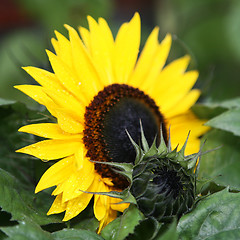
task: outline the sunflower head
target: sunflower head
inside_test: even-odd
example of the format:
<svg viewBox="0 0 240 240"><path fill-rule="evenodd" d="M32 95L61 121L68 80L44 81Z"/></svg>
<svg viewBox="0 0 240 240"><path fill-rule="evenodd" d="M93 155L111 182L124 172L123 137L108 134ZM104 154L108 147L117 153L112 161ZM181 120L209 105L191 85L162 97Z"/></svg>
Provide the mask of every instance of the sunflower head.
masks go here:
<svg viewBox="0 0 240 240"><path fill-rule="evenodd" d="M56 197L48 213L53 214L65 212L64 221L68 221L83 211L94 196L94 214L100 222L99 231L117 216L117 211L123 211L130 205L125 203L119 204L120 199L106 195L94 194L100 192L121 191L130 187L132 175L131 171L124 175L115 171L109 163L124 163L128 166L134 163L135 159L134 147L128 137L128 133L136 143L141 140L141 130L138 123L140 119L145 132L146 141L142 142L144 151L139 150L138 164L150 162L147 172L153 177L151 182L162 183L161 176L165 174L164 169L168 169L178 179L178 172L185 173L184 178L188 179L188 171L181 168L187 162L179 159L181 154L169 151L164 155L167 160L163 161L160 149L156 148L156 157L147 159L147 144L152 143L161 126L163 138L167 141L168 137L167 129L171 126L173 146L183 145L186 132L192 131L185 151L189 154L198 151L200 143L199 136L208 129L201 125L205 122L197 118L191 111L191 107L197 100L200 94L200 90L192 89L198 77L198 71L186 71L191 57L187 56L179 58L166 66L166 62L171 46L171 35L167 34L163 41L159 42L158 37L159 30L157 26L149 36L141 54L139 52L141 30L140 17L137 12L129 22L122 24L115 39L106 21L100 17L97 21L88 16L89 29L80 27L78 32L70 26L64 25L69 33L69 39L56 31L56 38L51 39L55 52L46 51L52 67L52 72L34 67L28 67L24 68L40 85L23 85L15 87L46 107L55 120L50 123L33 124L21 127L19 131L36 135L47 139L18 150L20 152L34 156L45 161L58 160L42 176L36 188L36 193L50 187L56 186L52 194ZM181 195L185 185L179 183L179 188L170 193L174 196ZM135 183L137 178L134 173L134 184L132 188L136 193ZM144 179L144 173L140 172L140 176ZM161 196L165 192L158 190ZM159 165L164 166L159 170ZM164 141L161 141L161 148Z"/></svg>

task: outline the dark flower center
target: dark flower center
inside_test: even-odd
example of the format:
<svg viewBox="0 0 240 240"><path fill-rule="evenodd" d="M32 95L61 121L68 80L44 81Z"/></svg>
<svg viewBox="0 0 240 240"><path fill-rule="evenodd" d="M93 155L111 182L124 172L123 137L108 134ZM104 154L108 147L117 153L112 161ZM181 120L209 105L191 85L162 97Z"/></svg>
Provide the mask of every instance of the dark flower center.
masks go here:
<svg viewBox="0 0 240 240"><path fill-rule="evenodd" d="M140 121L141 121L148 144L151 145L155 137L158 136L161 123L162 125L164 138L167 140L167 133L163 117L160 112L153 99L138 89L124 84L114 84L106 87L96 95L88 107L86 107L85 118L85 127L83 140L87 150L87 157L94 161L103 162L109 161L114 162L124 162L133 163L135 159L135 151L126 132L126 129L136 143L140 143ZM96 171L104 178L108 177L111 178L113 183L116 188L123 189L128 186L127 180L122 176L113 172L109 166L102 164L95 164Z"/></svg>
<svg viewBox="0 0 240 240"><path fill-rule="evenodd" d="M166 167L161 167L163 168L155 169L154 174L156 174L156 177L153 178L153 183L155 183L157 185L158 189L158 194L163 194L166 196L172 195L170 197L177 198L180 192L183 188L183 186L180 180L180 177L175 170L170 170Z"/></svg>

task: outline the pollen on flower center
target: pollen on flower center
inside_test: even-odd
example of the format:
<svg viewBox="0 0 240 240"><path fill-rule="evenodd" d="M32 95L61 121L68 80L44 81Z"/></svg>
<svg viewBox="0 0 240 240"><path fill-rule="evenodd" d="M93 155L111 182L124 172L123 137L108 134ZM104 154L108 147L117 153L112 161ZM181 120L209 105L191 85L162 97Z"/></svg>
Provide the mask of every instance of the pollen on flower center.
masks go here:
<svg viewBox="0 0 240 240"><path fill-rule="evenodd" d="M126 130L129 132L134 141L138 143L140 139L140 120L141 120L148 144L152 144L154 139L158 134L161 123L163 127L163 134L166 141L167 137L167 133L163 117L154 101L148 95L136 88L134 88L124 84L114 84L106 87L96 95L90 105L86 107L85 118L85 125L83 141L87 149L87 157L94 161L103 162L134 162L135 158L135 150L127 135ZM113 172L109 166L102 164L95 164L96 171L104 178L111 178L113 183L116 188L123 189L128 186L127 180L122 176Z"/></svg>

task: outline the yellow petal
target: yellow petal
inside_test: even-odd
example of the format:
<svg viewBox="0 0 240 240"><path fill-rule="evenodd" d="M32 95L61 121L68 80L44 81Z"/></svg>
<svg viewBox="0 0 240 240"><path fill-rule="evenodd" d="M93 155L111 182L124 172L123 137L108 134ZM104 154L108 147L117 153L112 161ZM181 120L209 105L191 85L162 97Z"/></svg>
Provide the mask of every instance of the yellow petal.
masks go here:
<svg viewBox="0 0 240 240"><path fill-rule="evenodd" d="M73 172L68 180L64 182L63 191L63 201L68 201L83 194L82 190L83 191L87 191L92 184L94 180L95 177L94 164L89 161L86 159L85 158L84 168L80 170L76 170Z"/></svg>
<svg viewBox="0 0 240 240"><path fill-rule="evenodd" d="M152 32L148 38L145 45L137 62L136 66L132 75L130 79L129 80L129 84L133 85L135 87L139 87L139 86L145 79L147 74L151 68L152 66L152 62L155 54L157 50L158 44L158 39L159 29L157 26Z"/></svg>
<svg viewBox="0 0 240 240"><path fill-rule="evenodd" d="M188 143L186 148L185 155L189 155L195 153L197 153L199 151L201 142L199 138L191 138L191 139Z"/></svg>
<svg viewBox="0 0 240 240"><path fill-rule="evenodd" d="M82 137L82 135L78 134L70 134L66 132L65 132L60 128L58 124L52 123L38 123L40 124L35 124L27 125L22 127L17 131L33 134L42 137L46 138L59 139L81 139Z"/></svg>
<svg viewBox="0 0 240 240"><path fill-rule="evenodd" d="M198 119L193 113L189 111L185 114L180 115L169 119L168 124L168 128L170 125L171 137L172 147L175 148L179 143L179 149L182 147L187 137L189 131L190 131L190 135L186 150L186 154L190 154L195 153L199 150L199 146L200 142L197 138L209 130L209 128L203 125L206 121ZM191 153L191 149L196 151Z"/></svg>
<svg viewBox="0 0 240 240"><path fill-rule="evenodd" d="M110 186L114 186L114 185L111 178L101 178L101 179L106 185Z"/></svg>
<svg viewBox="0 0 240 240"><path fill-rule="evenodd" d="M52 38L51 41L53 47L57 56L58 55L61 54L59 52L60 50L58 41L54 38Z"/></svg>
<svg viewBox="0 0 240 240"><path fill-rule="evenodd" d="M199 97L201 93L201 91L197 89L193 89L178 102L175 106L171 108L166 112L164 114L165 118L167 118L167 119L175 116L178 115L182 114L188 111L195 103Z"/></svg>
<svg viewBox="0 0 240 240"><path fill-rule="evenodd" d="M57 196L57 195L62 194L63 190L64 190L63 185L63 183L58 184L57 186L52 193L52 195Z"/></svg>
<svg viewBox="0 0 240 240"><path fill-rule="evenodd" d="M63 159L59 161L52 166L44 173L35 189L35 193L36 193L43 190L44 189L57 185L62 182L63 182L71 176L74 168L74 157L71 156Z"/></svg>
<svg viewBox="0 0 240 240"><path fill-rule="evenodd" d="M29 66L31 67L23 67L24 70L30 75L41 85L45 88L48 89L56 90L57 89L64 89L62 85L61 85L59 81L54 74L45 70L39 68L33 67Z"/></svg>
<svg viewBox="0 0 240 240"><path fill-rule="evenodd" d="M45 89L46 94L60 107L58 108L62 108L69 112L72 117L78 119L84 119L85 109L85 108L84 104L82 104L73 96L67 92L68 91L58 89L57 91L55 90Z"/></svg>
<svg viewBox="0 0 240 240"><path fill-rule="evenodd" d="M54 201L52 205L47 214L48 215L60 213L66 210L67 204L68 203L62 203L62 196L61 194L57 196Z"/></svg>
<svg viewBox="0 0 240 240"><path fill-rule="evenodd" d="M51 160L63 158L74 154L77 150L80 144L81 144L80 141L72 140L45 140L35 144L22 148L15 152L19 152L35 156L36 157L45 160Z"/></svg>
<svg viewBox="0 0 240 240"><path fill-rule="evenodd" d="M55 109L56 115L57 120L58 118L58 123L61 129L66 132L69 133L75 134L82 133L84 129L84 124L79 121L78 121L74 118L64 109ZM77 119L80 120L84 120L82 119Z"/></svg>
<svg viewBox="0 0 240 240"><path fill-rule="evenodd" d="M71 50L71 45L68 39L61 34L59 32L55 31L55 34L57 38L58 42L59 52L58 50L57 54L61 59L64 63L70 67L74 66L73 65L73 62Z"/></svg>
<svg viewBox="0 0 240 240"><path fill-rule="evenodd" d="M198 76L198 72L196 71L190 71L175 79L175 83L170 86L163 91L163 88L158 94L156 89L154 96L158 96L155 103L160 106L160 110L164 113L171 109L171 108L175 108L177 111L177 105L180 100L188 93L193 86L197 80Z"/></svg>
<svg viewBox="0 0 240 240"><path fill-rule="evenodd" d="M84 94L89 102L92 98L96 95L97 95L98 91L103 88L103 85L96 69L89 54L89 53L84 46L80 38L75 30L71 27L67 25L65 25L69 32L69 37L71 42L73 59L74 59L74 66L76 70L79 79L79 83L81 86L81 90L83 95Z"/></svg>
<svg viewBox="0 0 240 240"><path fill-rule="evenodd" d="M156 81L151 90L151 96L158 98L159 94L163 93L167 90L173 86L177 84L181 84L182 77L185 72L191 58L187 55L174 61L167 65L160 73L156 80Z"/></svg>
<svg viewBox="0 0 240 240"><path fill-rule="evenodd" d="M140 17L138 13L135 13L135 14L131 21L127 24L126 23L121 26L117 35L115 43L114 56L113 55L114 67L113 65L115 72L116 83L127 83L129 77L132 72L135 65L139 50L140 40Z"/></svg>
<svg viewBox="0 0 240 240"><path fill-rule="evenodd" d="M152 90L155 90L157 84L156 82L159 74L166 62L171 47L172 39L170 34L169 33L159 45L154 56L150 66L149 67L150 70L145 78L145 81L142 83L141 88L144 90L146 90L151 93Z"/></svg>
<svg viewBox="0 0 240 240"><path fill-rule="evenodd" d="M90 31L90 35L91 53L93 60L96 64L98 67L98 71L101 77L101 82L105 85L111 84L113 81L112 56L112 55L114 43L113 37L109 37L109 35L105 35L105 31L101 31L107 29L102 29L92 17L88 16L88 20Z"/></svg>
<svg viewBox="0 0 240 240"><path fill-rule="evenodd" d="M86 158L87 151L84 144L82 144L79 148L77 152L75 153L76 165L77 170L81 170L82 169L84 170L85 168L88 169L94 165L94 163L91 163L87 157Z"/></svg>
<svg viewBox="0 0 240 240"><path fill-rule="evenodd" d="M39 103L46 106L48 110L51 114L55 116L55 110L54 112L55 105L53 101L48 97L44 91L44 88L40 86L30 85L20 85L16 86L13 86L17 89L21 91Z"/></svg>
<svg viewBox="0 0 240 240"><path fill-rule="evenodd" d="M97 233L100 234L100 233L105 226L114 220L117 216L117 211L115 211L110 208L108 208L108 209L105 216L101 221L100 219L99 227Z"/></svg>
<svg viewBox="0 0 240 240"><path fill-rule="evenodd" d="M102 33L105 37L106 43L109 45L113 45L114 43L114 41L112 33L108 25L108 23L104 20L106 19L100 18L99 17L98 23L99 21L99 26L102 32ZM111 50L111 47L110 48Z"/></svg>
<svg viewBox="0 0 240 240"><path fill-rule="evenodd" d="M67 221L71 219L76 216L86 208L90 201L92 197L92 194L84 193L78 197L68 201L67 203L66 212L63 221Z"/></svg>
<svg viewBox="0 0 240 240"><path fill-rule="evenodd" d="M48 51L46 51L53 69L57 77L65 88L70 92L77 98L82 102L85 103L86 101L86 99L84 99L79 82L79 80L74 72L72 68L68 67L61 59L51 52L47 50Z"/></svg>
<svg viewBox="0 0 240 240"><path fill-rule="evenodd" d="M104 205L103 204L101 200L101 199L103 196L97 195L95 195L94 198L94 211L95 217L99 220L97 221L101 221L105 216L107 212L106 206ZM106 198L106 196L104 196L104 197Z"/></svg>
<svg viewBox="0 0 240 240"><path fill-rule="evenodd" d="M67 207L65 215L63 221L67 221L77 215L85 209L89 203L93 195L94 194L87 193L83 193L78 197L68 201L67 203ZM89 192L95 192L95 191L98 187L98 181L96 181L96 177L93 182L87 190Z"/></svg>
<svg viewBox="0 0 240 240"><path fill-rule="evenodd" d="M111 203L111 208L114 210L122 212L129 207L130 204L128 203L119 203L123 200L121 199L116 198L112 198L110 199Z"/></svg>
<svg viewBox="0 0 240 240"><path fill-rule="evenodd" d="M91 52L91 47L90 38L90 34L88 30L89 29L87 29L83 27L79 27L79 32L83 41L84 45L85 45L87 50L90 52Z"/></svg>
<svg viewBox="0 0 240 240"><path fill-rule="evenodd" d="M182 57L173 61L164 68L164 71L172 72L172 74L183 74L186 70L188 66L190 61L190 56L188 55L186 55Z"/></svg>
<svg viewBox="0 0 240 240"><path fill-rule="evenodd" d="M97 193L94 197L94 212L95 216L99 221L103 219L107 212L107 207L109 204L109 197L104 195L97 195ZM97 192L108 192L111 190L101 181L99 181L98 186Z"/></svg>

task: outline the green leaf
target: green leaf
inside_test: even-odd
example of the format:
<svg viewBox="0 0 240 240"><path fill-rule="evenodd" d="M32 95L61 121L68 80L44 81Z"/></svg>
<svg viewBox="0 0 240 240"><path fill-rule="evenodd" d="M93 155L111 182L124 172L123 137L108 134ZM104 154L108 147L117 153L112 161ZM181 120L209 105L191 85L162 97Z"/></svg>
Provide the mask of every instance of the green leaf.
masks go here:
<svg viewBox="0 0 240 240"><path fill-rule="evenodd" d="M139 221L143 219L144 218L142 214L137 208L135 205L130 205L130 207L124 211L123 215L119 217L106 226L103 230L101 234L102 237L106 240L122 240L126 238L130 233L133 233L135 226L138 225Z"/></svg>
<svg viewBox="0 0 240 240"><path fill-rule="evenodd" d="M210 119L215 117L221 114L227 110L230 109L240 108L240 98L234 98L232 99L231 99L219 102L209 102L201 104L197 104L192 107L192 109L195 114L201 118Z"/></svg>
<svg viewBox="0 0 240 240"><path fill-rule="evenodd" d="M40 226L29 219L26 218L26 219L20 222L20 224L12 227L2 227L0 228L8 237L9 235L9 239L14 240L54 240L55 238L49 233L43 230L42 230Z"/></svg>
<svg viewBox="0 0 240 240"><path fill-rule="evenodd" d="M146 239L151 240L155 239L156 235L158 234L159 230L163 224L164 223L160 223L154 218L147 218L143 220L135 227L134 232L127 236L126 240L139 240Z"/></svg>
<svg viewBox="0 0 240 240"><path fill-rule="evenodd" d="M5 233L3 233L0 229L0 240L9 240L9 239Z"/></svg>
<svg viewBox="0 0 240 240"><path fill-rule="evenodd" d="M210 119L217 116L226 111L226 108L221 107L221 106L209 104L205 103L206 104L197 104L192 107L192 110L199 118L204 119Z"/></svg>
<svg viewBox="0 0 240 240"><path fill-rule="evenodd" d="M172 222L171 225L168 226L167 230L165 230L165 232L157 237L156 240L176 240L178 239L178 235L176 226L177 221L176 220Z"/></svg>
<svg viewBox="0 0 240 240"><path fill-rule="evenodd" d="M83 211L80 215L71 220L71 227L75 229L81 229L93 231L93 232L97 230L99 226L99 224L98 220L94 217L90 217L84 216ZM76 220L78 221L74 222L76 218ZM81 219L77 219L80 218L81 216ZM91 207L92 209L92 206ZM92 214L93 216L93 213Z"/></svg>
<svg viewBox="0 0 240 240"><path fill-rule="evenodd" d="M11 220L15 220L20 221L24 220L27 217L33 221L41 225L60 222L56 217L52 216L47 216L45 212L40 209L36 208L36 205L34 200L33 189L30 189L33 191L27 191L23 189L16 179L5 171L0 168L0 207L5 211L9 212L12 216Z"/></svg>
<svg viewBox="0 0 240 240"><path fill-rule="evenodd" d="M23 219L25 220L19 221L21 222L17 225L10 227L0 227L1 230L12 240L70 240L74 239L83 240L103 240L103 238L98 235L94 232L88 231L89 230L71 229L65 229L52 233L52 234L48 232L43 230L40 226L28 218Z"/></svg>
<svg viewBox="0 0 240 240"><path fill-rule="evenodd" d="M206 103L204 105L209 107L212 108L220 107L228 109L239 107L238 108L240 107L240 98L238 97L236 98L230 99L218 102L214 102Z"/></svg>
<svg viewBox="0 0 240 240"><path fill-rule="evenodd" d="M15 101L4 99L0 98L0 106L7 105L9 105L15 103Z"/></svg>
<svg viewBox="0 0 240 240"><path fill-rule="evenodd" d="M211 178L216 184L224 186L230 186L230 189L240 190L240 161L239 163L240 155L240 138L235 136L230 133L218 130L212 130L203 137L202 141L208 140L205 145L203 151L210 150L220 146L222 146L221 148L208 153L202 156L201 158L199 174L199 179L203 178L207 178L207 179Z"/></svg>
<svg viewBox="0 0 240 240"><path fill-rule="evenodd" d="M16 150L32 143L35 143L39 138L32 135L18 132L18 130L21 126L26 125L31 123L31 119L35 119L44 118L38 112L30 110L23 104L19 103L13 103L15 104L4 105L0 106L0 147L0 168L4 169L16 177L18 181L24 184L28 187L30 186L34 186L39 178L45 170L49 165L40 161L32 161L36 158L25 155L19 153L15 153ZM39 172L39 176L36 177L35 171Z"/></svg>
<svg viewBox="0 0 240 240"><path fill-rule="evenodd" d="M224 189L223 191L213 194L200 201L197 205L195 209L181 218L178 224L177 228L179 235L179 239L186 240L199 240L204 239L213 240L240 239L240 228L239 224L240 220L240 193L232 193L227 190L229 189Z"/></svg>
<svg viewBox="0 0 240 240"><path fill-rule="evenodd" d="M231 132L235 135L240 136L240 109L232 109L212 119L205 124L208 126L209 126L227 131Z"/></svg>
<svg viewBox="0 0 240 240"><path fill-rule="evenodd" d="M73 239L80 240L105 240L100 236L93 232L87 230L75 229L63 229L63 230L56 232L53 233L54 240L75 240Z"/></svg>

